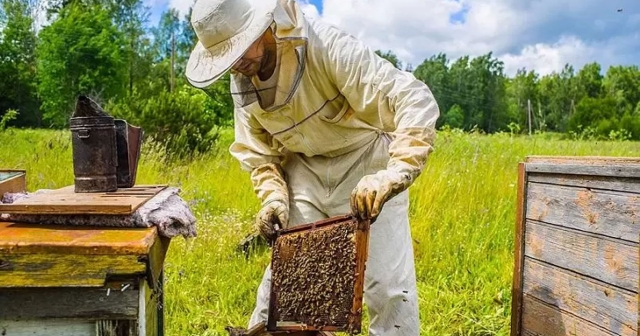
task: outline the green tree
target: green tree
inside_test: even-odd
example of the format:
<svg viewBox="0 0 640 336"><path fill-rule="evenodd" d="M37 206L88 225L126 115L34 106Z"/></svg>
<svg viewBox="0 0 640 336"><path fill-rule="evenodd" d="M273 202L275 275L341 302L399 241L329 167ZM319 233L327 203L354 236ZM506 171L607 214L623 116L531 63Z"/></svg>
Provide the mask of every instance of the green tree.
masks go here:
<svg viewBox="0 0 640 336"><path fill-rule="evenodd" d="M593 98L600 97L602 92L602 87L603 77L600 72L601 72L601 68L599 64L595 62L586 64L577 74L577 82L580 98L585 96Z"/></svg>
<svg viewBox="0 0 640 336"><path fill-rule="evenodd" d="M4 27L0 33L0 79L0 117L10 109L18 110L19 114L14 122L17 126L38 126L40 122L39 104L36 93L36 60L35 55L36 37L31 16L32 6L27 0L0 0L1 11L0 20L0 27Z"/></svg>
<svg viewBox="0 0 640 336"><path fill-rule="evenodd" d="M38 91L43 101L42 108L45 121L52 127L66 127L76 97L80 94L90 95L100 103L115 97L122 96L126 93L127 73L128 69L126 59L125 39L113 20L113 14L108 7L100 4L90 6L77 2L72 2L60 10L58 19L49 26L43 28L40 34L40 43L37 50L39 79Z"/></svg>
<svg viewBox="0 0 640 336"><path fill-rule="evenodd" d="M627 113L632 114L636 105L640 104L640 71L638 66L611 66L608 70L603 81L603 90L605 95L615 98L617 102L617 110L620 115Z"/></svg>
<svg viewBox="0 0 640 336"><path fill-rule="evenodd" d="M448 125L453 128L457 128L459 129L463 127L464 121L464 113L462 109L459 105L455 104L452 108L447 111L444 116L444 124Z"/></svg>
<svg viewBox="0 0 640 336"><path fill-rule="evenodd" d="M152 64L152 52L151 43L143 24L148 23L148 8L144 7L141 0L117 0L112 2L112 9L115 22L121 34L123 43L123 60L126 64L126 87L127 95L132 96L135 87L145 85L149 77Z"/></svg>
<svg viewBox="0 0 640 336"><path fill-rule="evenodd" d="M396 55L390 50L383 52L379 50L374 51L376 54L390 62L393 66L399 69L403 68L402 67L402 64L398 59Z"/></svg>
<svg viewBox="0 0 640 336"><path fill-rule="evenodd" d="M507 80L507 84L506 93L509 106L509 120L516 123L521 130L528 130L529 126L529 110L531 109L531 118L538 120L541 118L535 118L535 107L539 106L539 90L538 86L539 78L538 74L534 70L528 71L525 69L519 69L513 79ZM536 126L534 121L532 120L532 128L540 129L544 127L544 122L540 123Z"/></svg>
<svg viewBox="0 0 640 336"><path fill-rule="evenodd" d="M448 111L451 107L450 98L448 94L449 90L448 75L448 61L445 54L440 53L424 60L424 62L417 67L413 73L415 77L428 85L437 101L441 110ZM445 118L438 118L437 127L440 127L446 123ZM461 116L464 120L464 115ZM459 126L461 129L462 125Z"/></svg>

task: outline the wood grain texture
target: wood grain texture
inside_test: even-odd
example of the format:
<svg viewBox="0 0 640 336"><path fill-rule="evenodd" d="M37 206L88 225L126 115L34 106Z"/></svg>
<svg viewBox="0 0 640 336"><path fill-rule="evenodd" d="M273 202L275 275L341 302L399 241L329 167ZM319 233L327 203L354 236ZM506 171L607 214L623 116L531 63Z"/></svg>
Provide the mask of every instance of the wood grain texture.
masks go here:
<svg viewBox="0 0 640 336"><path fill-rule="evenodd" d="M0 201L5 193L18 193L26 191L26 172L22 170L0 170Z"/></svg>
<svg viewBox="0 0 640 336"><path fill-rule="evenodd" d="M573 230L556 227L546 224L527 220L525 238L526 243L525 255L593 278L628 290L632 292L638 292L638 245L620 240L615 240ZM525 282L532 281L525 278Z"/></svg>
<svg viewBox="0 0 640 336"><path fill-rule="evenodd" d="M640 236L640 194L597 190L578 187L572 187L535 183L530 183L528 187L527 200L527 218L573 228L606 236L623 239L638 243Z"/></svg>
<svg viewBox="0 0 640 336"><path fill-rule="evenodd" d="M532 182L565 186L569 186L613 191L628 192L626 193L640 194L640 179L636 178L622 178L614 177L592 176L583 176L564 174L549 174L529 173L527 176L528 181Z"/></svg>
<svg viewBox="0 0 640 336"><path fill-rule="evenodd" d="M523 300L523 310L525 313L523 317L523 335L546 336L566 336L570 335L601 336L614 336L618 334L605 330L592 323L561 310L555 306L550 305L530 296L526 295Z"/></svg>
<svg viewBox="0 0 640 336"><path fill-rule="evenodd" d="M127 215L132 213L139 207L165 188L167 187L163 185L153 186L135 186L131 188L123 188L113 192L89 193L74 193L74 186L69 186L50 192L34 195L28 198L21 199L11 204L0 204L0 213L17 214L106 214L115 215L113 214Z"/></svg>
<svg viewBox="0 0 640 336"><path fill-rule="evenodd" d="M536 298L584 320L593 322L601 327L618 335L629 336L637 336L637 328L638 314L636 293L624 290L547 264L526 258L524 264L524 283L523 294ZM531 312L525 310L524 315L526 320Z"/></svg>
<svg viewBox="0 0 640 336"><path fill-rule="evenodd" d="M151 247L147 255L142 256L139 260L147 262L148 267L147 280L150 287L154 290L158 289L161 280L160 278L164 268L164 263L170 245L171 239L159 235Z"/></svg>
<svg viewBox="0 0 640 336"><path fill-rule="evenodd" d="M137 326L137 322L134 320L100 320L96 322L96 336L138 336Z"/></svg>
<svg viewBox="0 0 640 336"><path fill-rule="evenodd" d="M140 336L155 336L160 335L158 321L158 293L149 287L147 282L141 280L140 287L141 288L139 300L140 299L139 304L141 308L139 311L138 324L139 322L138 332Z"/></svg>
<svg viewBox="0 0 640 336"><path fill-rule="evenodd" d="M359 332L361 328L363 304L364 286L364 276L366 268L366 261L368 256L370 221L361 221L358 225L355 238L357 251L356 254L356 262L354 294L351 314L349 318L349 323L353 328Z"/></svg>
<svg viewBox="0 0 640 336"><path fill-rule="evenodd" d="M51 253L82 254L89 255L96 254L139 255L148 253L158 237L157 227L145 228L99 228L52 226L0 222L0 253L24 253L34 254Z"/></svg>
<svg viewBox="0 0 640 336"><path fill-rule="evenodd" d="M625 157L603 156L576 156L534 155L526 156L525 163L544 163L561 165L564 164L595 165L602 165L606 164L613 165L617 164L620 165L640 165L640 157Z"/></svg>
<svg viewBox="0 0 640 336"><path fill-rule="evenodd" d="M137 319L139 299L139 292L131 286L123 290L107 290L103 288L32 288L4 289L0 290L0 317L7 319L20 319L65 318L125 319Z"/></svg>
<svg viewBox="0 0 640 336"><path fill-rule="evenodd" d="M632 157L609 157L575 156L571 157L555 156L531 156L526 158L526 172L532 172L558 174L587 175L597 176L620 177L640 177L640 159Z"/></svg>
<svg viewBox="0 0 640 336"><path fill-rule="evenodd" d="M0 288L33 287L102 287L110 276L129 276L134 277L145 276L147 267L145 263L139 261L137 255L77 255L48 253L44 254L15 254L0 252Z"/></svg>
<svg viewBox="0 0 640 336"><path fill-rule="evenodd" d="M87 320L61 319L39 320L8 320L0 319L0 335L5 336L89 336L96 336L96 329L95 322Z"/></svg>
<svg viewBox="0 0 640 336"><path fill-rule="evenodd" d="M516 218L515 224L514 253L514 266L513 271L512 294L511 321L511 336L521 336L522 303L522 266L524 246L523 248L524 241L523 237L524 231L524 211L526 200L527 175L525 174L524 163L520 163L518 167L518 182Z"/></svg>

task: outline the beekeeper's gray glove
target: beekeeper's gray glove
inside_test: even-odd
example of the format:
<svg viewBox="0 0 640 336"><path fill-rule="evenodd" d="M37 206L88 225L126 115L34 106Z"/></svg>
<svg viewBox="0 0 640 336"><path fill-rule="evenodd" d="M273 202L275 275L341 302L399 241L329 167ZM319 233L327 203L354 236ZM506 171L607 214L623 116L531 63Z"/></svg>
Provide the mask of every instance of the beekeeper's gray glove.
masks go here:
<svg viewBox="0 0 640 336"><path fill-rule="evenodd" d="M353 190L351 194L350 203L352 214L356 217L362 219L371 219L375 220L380 213L385 203L390 199L408 188L411 184L413 179L409 173L390 170L381 170L374 174L364 176Z"/></svg>
<svg viewBox="0 0 640 336"><path fill-rule="evenodd" d="M282 170L278 164L269 163L260 166L253 170L251 176L254 188L261 201L262 206L256 217L255 222L256 228L262 237L271 243L275 238L277 229L283 229L288 226L289 214L289 201L288 190Z"/></svg>

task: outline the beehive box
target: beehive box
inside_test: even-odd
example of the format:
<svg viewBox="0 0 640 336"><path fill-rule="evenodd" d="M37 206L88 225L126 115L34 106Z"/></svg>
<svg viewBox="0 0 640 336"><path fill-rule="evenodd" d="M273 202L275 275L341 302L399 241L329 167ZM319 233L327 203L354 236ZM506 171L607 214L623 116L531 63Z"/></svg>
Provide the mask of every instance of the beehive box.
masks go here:
<svg viewBox="0 0 640 336"><path fill-rule="evenodd" d="M349 216L341 216L297 227L281 232L274 245L272 253L272 278L268 324L268 331L282 330L343 331L351 333L359 333L361 328L362 300L365 266L368 250L369 222L357 220Z"/></svg>
<svg viewBox="0 0 640 336"><path fill-rule="evenodd" d="M170 243L170 239L159 236L156 228L83 228L0 222L0 336L47 336L51 335L78 336L160 336L164 334L163 281L164 260Z"/></svg>
<svg viewBox="0 0 640 336"><path fill-rule="evenodd" d="M0 201L1 201L5 193L17 193L26 191L26 171L22 170L16 170L0 169Z"/></svg>
<svg viewBox="0 0 640 336"><path fill-rule="evenodd" d="M638 302L640 210L640 158L566 157L530 157L519 166L518 205L515 238L515 257L511 335L581 335L590 336L611 335L638 336Z"/></svg>

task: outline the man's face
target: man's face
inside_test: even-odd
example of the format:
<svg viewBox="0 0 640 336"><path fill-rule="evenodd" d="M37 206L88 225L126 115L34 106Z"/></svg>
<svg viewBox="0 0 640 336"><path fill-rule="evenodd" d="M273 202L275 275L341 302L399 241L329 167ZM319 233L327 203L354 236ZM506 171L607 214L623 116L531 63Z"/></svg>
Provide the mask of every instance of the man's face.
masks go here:
<svg viewBox="0 0 640 336"><path fill-rule="evenodd" d="M261 68L265 52L263 42L264 36L257 40L252 44L244 55L232 67L235 71L239 72L248 77L256 75Z"/></svg>

